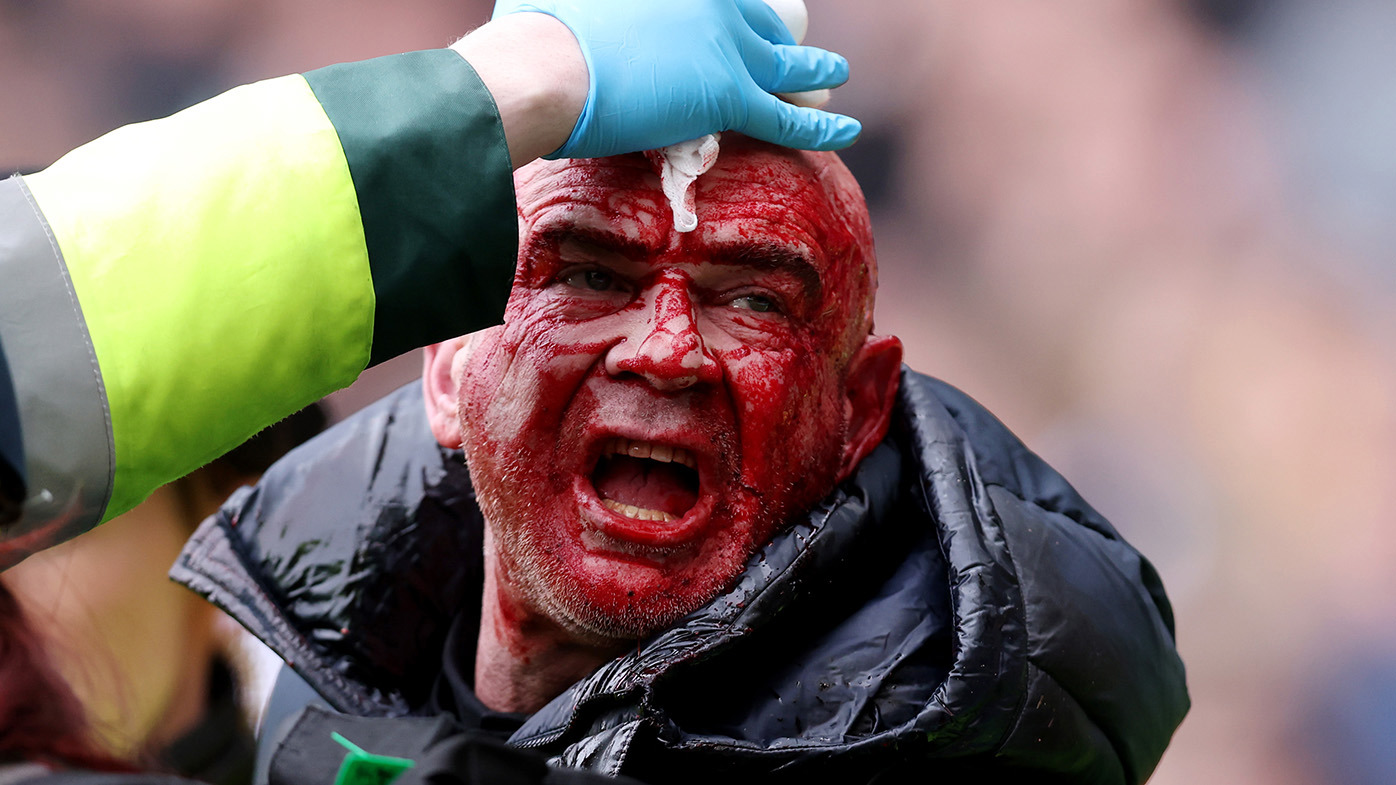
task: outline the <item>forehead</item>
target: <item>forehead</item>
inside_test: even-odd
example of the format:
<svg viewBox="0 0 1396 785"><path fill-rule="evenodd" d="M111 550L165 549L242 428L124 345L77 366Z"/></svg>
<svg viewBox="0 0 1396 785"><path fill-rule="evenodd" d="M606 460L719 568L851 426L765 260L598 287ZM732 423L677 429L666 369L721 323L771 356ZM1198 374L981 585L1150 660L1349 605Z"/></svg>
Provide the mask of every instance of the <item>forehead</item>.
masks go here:
<svg viewBox="0 0 1396 785"><path fill-rule="evenodd" d="M579 231L623 236L635 249L654 254L677 248L700 249L720 247L778 245L795 249L821 267L840 266L870 249L861 197L854 182L837 158L764 146L739 137L724 137L721 153L712 170L700 177L695 186L695 208L699 218L698 229L686 234L674 231L672 215L655 166L643 154L584 160L540 162L521 170L517 182L518 205L525 234Z"/></svg>

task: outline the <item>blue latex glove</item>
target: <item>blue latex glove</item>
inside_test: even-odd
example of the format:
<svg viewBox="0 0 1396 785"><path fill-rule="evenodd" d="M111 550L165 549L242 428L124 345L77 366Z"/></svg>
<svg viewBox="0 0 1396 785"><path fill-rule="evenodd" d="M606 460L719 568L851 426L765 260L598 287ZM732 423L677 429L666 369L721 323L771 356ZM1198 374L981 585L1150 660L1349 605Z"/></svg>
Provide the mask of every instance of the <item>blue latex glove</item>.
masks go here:
<svg viewBox="0 0 1396 785"><path fill-rule="evenodd" d="M597 157L657 148L728 129L780 145L815 150L839 149L854 143L862 127L854 118L787 104L772 94L837 87L848 79L848 64L844 57L816 48L797 45L775 12L761 0L497 0L494 17L521 12L548 13L568 26L580 43L590 74L589 94L578 121L566 143L547 158Z"/></svg>

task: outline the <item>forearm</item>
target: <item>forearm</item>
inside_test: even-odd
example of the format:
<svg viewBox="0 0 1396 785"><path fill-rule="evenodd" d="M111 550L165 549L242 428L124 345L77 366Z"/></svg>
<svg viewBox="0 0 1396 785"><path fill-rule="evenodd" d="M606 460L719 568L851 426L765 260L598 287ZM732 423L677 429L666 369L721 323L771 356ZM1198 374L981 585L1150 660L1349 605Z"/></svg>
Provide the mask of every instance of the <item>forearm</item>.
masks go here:
<svg viewBox="0 0 1396 785"><path fill-rule="evenodd" d="M587 97L589 85L588 71L576 38L565 25L553 17L537 13L519 13L500 18L462 38L451 47L472 65L494 98L508 142L512 166L517 167L555 151L566 142L576 123Z"/></svg>
<svg viewBox="0 0 1396 785"><path fill-rule="evenodd" d="M502 314L518 249L511 169L541 155L600 156L649 149L727 129L808 149L833 149L856 139L857 121L782 103L770 93L831 87L847 78L847 62L834 54L797 46L773 11L754 0L527 0L499 0L494 20L452 47L338 66L237 89L164 120L123 128L72 153L41 174L0 183L0 337L10 354L28 458L30 493L23 520L0 534L0 567L128 509L160 485L202 465L273 421L352 381L366 364L495 323Z"/></svg>
<svg viewBox="0 0 1396 785"><path fill-rule="evenodd" d="M489 95L466 63L449 51L439 50L346 65L243 87L161 121L123 128L75 151L42 173L4 183L4 241L0 246L0 336L11 356L30 466L30 508L10 537L49 528L29 545L0 550L0 565L127 510L156 487L205 463L270 423L353 380L368 363L496 322L502 313L516 252L512 183L503 132Z"/></svg>

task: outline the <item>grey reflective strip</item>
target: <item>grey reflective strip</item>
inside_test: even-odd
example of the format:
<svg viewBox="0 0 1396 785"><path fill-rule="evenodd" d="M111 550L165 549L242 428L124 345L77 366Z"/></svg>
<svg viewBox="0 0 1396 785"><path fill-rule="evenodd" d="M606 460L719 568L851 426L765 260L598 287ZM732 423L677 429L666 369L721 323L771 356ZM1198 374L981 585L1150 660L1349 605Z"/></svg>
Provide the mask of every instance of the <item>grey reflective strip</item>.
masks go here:
<svg viewBox="0 0 1396 785"><path fill-rule="evenodd" d="M30 553L80 534L98 524L109 500L113 482L114 450L106 394L91 341L59 247L21 177L0 181L0 341L6 349L19 406L30 492L22 519L0 532L0 570Z"/></svg>
<svg viewBox="0 0 1396 785"><path fill-rule="evenodd" d="M0 785L13 785L51 774L52 770L46 766L35 763L17 763L19 764L0 765Z"/></svg>

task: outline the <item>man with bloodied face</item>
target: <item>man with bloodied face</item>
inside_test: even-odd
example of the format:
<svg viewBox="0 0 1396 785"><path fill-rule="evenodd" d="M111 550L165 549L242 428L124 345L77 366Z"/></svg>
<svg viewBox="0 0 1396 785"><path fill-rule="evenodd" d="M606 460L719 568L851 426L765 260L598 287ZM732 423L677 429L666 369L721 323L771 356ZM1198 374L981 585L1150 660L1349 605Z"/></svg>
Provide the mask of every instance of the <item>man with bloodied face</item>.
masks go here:
<svg viewBox="0 0 1396 785"><path fill-rule="evenodd" d="M423 379L335 428L270 471L257 490L237 496L200 531L173 574L215 598L262 636L334 710L362 716L445 714L470 733L494 734L563 766L657 782L922 781L931 776L1134 783L1147 779L1188 705L1170 607L1152 567L1058 475L980 406L950 386L902 367L899 340L871 332L876 270L868 213L856 183L834 154L792 151L727 133L714 167L693 183L694 230L679 232L654 155L536 162L516 175L521 251L503 325L428 348ZM432 732L420 776L440 770L450 744Z"/></svg>
<svg viewBox="0 0 1396 785"><path fill-rule="evenodd" d="M464 448L487 521L485 608L476 683L480 696L510 710L535 710L623 647L704 604L727 586L778 527L826 495L884 435L897 389L901 347L896 338L870 336L874 268L870 235L855 183L837 158L761 145L729 136L714 169L697 181L697 230L676 232L655 168L645 156L541 163L520 173L517 190L522 234L520 261L504 326L428 349L427 410L442 445ZM559 650L575 663L555 684L510 677Z"/></svg>

